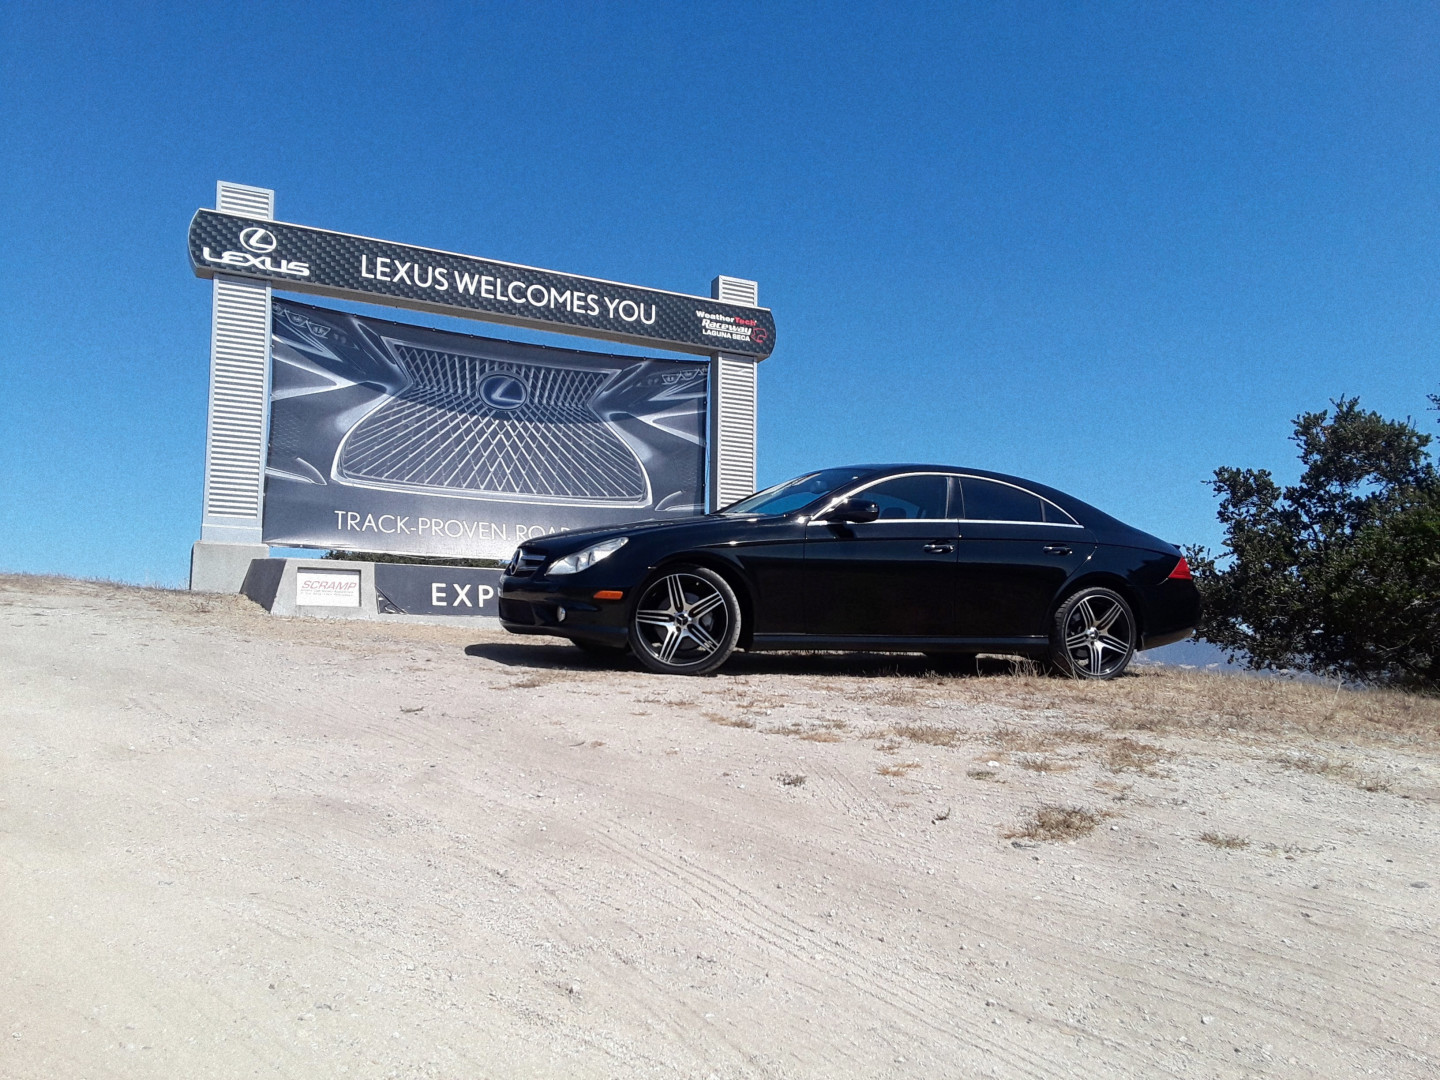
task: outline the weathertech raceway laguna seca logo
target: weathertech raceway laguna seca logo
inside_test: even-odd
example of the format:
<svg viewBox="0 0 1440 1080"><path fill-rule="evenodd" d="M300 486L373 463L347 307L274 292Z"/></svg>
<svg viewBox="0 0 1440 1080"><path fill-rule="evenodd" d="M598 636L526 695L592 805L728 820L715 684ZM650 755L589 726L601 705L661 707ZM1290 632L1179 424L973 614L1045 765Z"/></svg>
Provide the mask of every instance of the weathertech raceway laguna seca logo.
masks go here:
<svg viewBox="0 0 1440 1080"><path fill-rule="evenodd" d="M298 277L310 277L309 263L272 258L277 242L273 233L263 227L255 226L243 229L238 240L245 251L227 250L216 256L208 246L202 248L202 258L211 264L242 269L257 269L263 272Z"/></svg>
<svg viewBox="0 0 1440 1080"><path fill-rule="evenodd" d="M768 345L769 333L757 320L697 309L694 314L701 320L703 334L708 337L720 338L725 340L752 343L762 346Z"/></svg>

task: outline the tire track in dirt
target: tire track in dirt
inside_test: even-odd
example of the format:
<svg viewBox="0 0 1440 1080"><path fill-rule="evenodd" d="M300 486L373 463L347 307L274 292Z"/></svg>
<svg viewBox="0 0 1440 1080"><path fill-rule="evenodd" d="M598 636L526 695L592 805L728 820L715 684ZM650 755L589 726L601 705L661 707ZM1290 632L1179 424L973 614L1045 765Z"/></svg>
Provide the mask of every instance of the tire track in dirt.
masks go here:
<svg viewBox="0 0 1440 1080"><path fill-rule="evenodd" d="M937 1075L1219 1075L1335 1076L1368 1069L1418 1079L1440 1072L1424 1034L1440 1002L1426 958L1437 926L1412 878L1434 878L1435 819L1412 804L1273 768L1280 736L1190 737L1163 778L1128 773L1119 831L1017 852L995 834L1041 801L1112 805L1089 788L1101 763L1084 753L1072 772L1032 777L1006 767L1007 786L962 779L966 759L997 723L1040 734L1079 715L1103 726L1110 697L1142 703L1150 673L1119 687L1085 688L1074 709L1027 706L1081 694L1067 685L969 681L940 715L927 686L906 677L814 677L814 665L782 663L728 682L723 697L778 705L774 720L817 730L852 724L837 744L714 726L696 713L712 700L633 672L572 669L495 644L506 663L462 653L464 644L489 637L274 620L219 599L213 620L192 597L93 586L31 603L52 613L23 618L0 580L0 682L7 686L5 865L40 907L6 906L42 951L72 908L89 921L70 937L65 980L43 995L6 983L26 1038L5 1049L38 1074L127 1073L121 1057L66 1047L69 1001L107 1004L109 1046L125 1036L118 1016L198 1037L198 1052L167 1047L166 1073L318 1074L339 1060L423 1075L427 1054L457 1075L528 1061L530 1074ZM300 1042L302 1000L255 983L279 968L321 985L381 983L350 1028L319 1012L310 1045ZM869 734L909 721L956 729L963 746L903 748L923 766L909 779L878 778ZM1420 743L1345 748L1307 734L1302 746L1391 778L1428 759ZM1217 855L1196 839L1211 825L1276 844ZM1179 677L1167 709L1183 708L1191 686ZM776 772L808 774L805 785L776 786ZM937 801L956 806L945 825L930 821ZM1266 862L1294 844L1298 861Z"/></svg>
<svg viewBox="0 0 1440 1080"><path fill-rule="evenodd" d="M641 847L641 834L627 829L629 843L610 838L614 855L642 865L672 882L672 888L728 923L743 923L750 937L781 953L800 969L816 963L824 964L829 981L844 983L858 999L884 1006L890 1014L902 1016L935 1039L947 1044L957 1041L954 1028L935 1019L936 1001L949 986L934 986L929 997L910 986L911 971L899 972L873 963L857 973L847 969L859 962L854 951L841 941L825 936L755 894L688 858ZM1003 1041L975 1036L972 1042L1023 1075L1039 1077L1049 1074L1046 1060ZM791 972L789 977L822 1001L826 996L825 987ZM708 899L708 909L696 896Z"/></svg>
<svg viewBox="0 0 1440 1080"><path fill-rule="evenodd" d="M1219 970L1203 974L1185 969L1183 943L1178 942L1171 961L1138 962L1127 956L1110 953L1103 966L1132 986L1145 988L1152 997L1198 1013L1228 1010L1232 1015L1268 1024L1317 1049L1338 1020L1334 1012L1323 1009L1323 999L1302 989L1327 984L1334 976L1324 968L1311 962L1299 948L1287 955L1283 968L1277 968L1274 953L1254 945L1249 936L1219 936L1208 940L1209 951L1222 952L1234 975ZM1363 981L1373 999L1386 1003L1386 1017L1409 1017L1414 1023L1425 1024L1427 1011L1423 1005L1398 995L1386 984L1369 977ZM1066 948L1069 936L1061 937L1041 926L1031 925L1031 937L1044 940L1066 955L1065 967L1052 970L1050 977L1058 978L1086 966L1087 953L1077 954L1073 947ZM1080 911L1066 912L1066 923L1074 924L1076 939L1090 939L1091 930L1103 930L1105 923ZM1253 983L1256 970L1282 975L1287 983L1267 991L1243 982L1248 978ZM1232 929L1221 921L1220 931Z"/></svg>

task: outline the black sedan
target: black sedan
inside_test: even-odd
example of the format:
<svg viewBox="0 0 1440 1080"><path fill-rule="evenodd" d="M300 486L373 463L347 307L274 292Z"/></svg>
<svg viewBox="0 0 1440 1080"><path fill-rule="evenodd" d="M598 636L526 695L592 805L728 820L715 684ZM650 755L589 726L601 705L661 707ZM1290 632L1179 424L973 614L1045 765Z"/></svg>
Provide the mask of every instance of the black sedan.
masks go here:
<svg viewBox="0 0 1440 1080"><path fill-rule="evenodd" d="M514 633L558 635L596 653L630 651L652 672L699 675L715 671L736 650L876 650L971 655L983 652L1034 656L1075 677L1109 679L1123 672L1135 652L1187 638L1199 621L1201 603L1180 550L1048 486L984 470L893 464L826 469L781 484L702 517L555 534L518 547L501 581L501 625Z"/></svg>

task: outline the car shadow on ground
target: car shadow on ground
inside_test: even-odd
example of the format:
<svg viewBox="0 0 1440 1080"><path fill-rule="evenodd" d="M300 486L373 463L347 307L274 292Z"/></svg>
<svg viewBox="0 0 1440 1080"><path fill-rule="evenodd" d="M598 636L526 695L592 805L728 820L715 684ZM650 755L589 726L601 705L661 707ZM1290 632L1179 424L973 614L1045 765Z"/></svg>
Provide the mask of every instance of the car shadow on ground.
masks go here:
<svg viewBox="0 0 1440 1080"><path fill-rule="evenodd" d="M826 675L868 678L911 678L934 674L951 677L1029 674L1040 670L1035 662L1016 657L981 657L979 661L912 653L777 652L736 652L716 674L723 676L760 675ZM562 640L470 644L464 651L467 656L486 659L507 667L554 670L608 670L650 674L630 655L594 656Z"/></svg>

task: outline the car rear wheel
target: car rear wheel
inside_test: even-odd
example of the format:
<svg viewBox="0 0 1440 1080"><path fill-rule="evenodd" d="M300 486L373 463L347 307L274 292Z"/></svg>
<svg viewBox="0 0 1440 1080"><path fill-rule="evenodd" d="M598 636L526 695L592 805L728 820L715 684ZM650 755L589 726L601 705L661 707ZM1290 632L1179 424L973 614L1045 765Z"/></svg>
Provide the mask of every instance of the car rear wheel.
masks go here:
<svg viewBox="0 0 1440 1080"><path fill-rule="evenodd" d="M739 602L729 584L719 574L702 566L665 567L643 586L630 623L630 647L641 663L651 671L664 674L705 675L717 670L733 652L740 635L741 617Z"/></svg>
<svg viewBox="0 0 1440 1080"><path fill-rule="evenodd" d="M1080 590L1066 599L1056 612L1051 635L1050 659L1061 674L1077 678L1094 679L1112 679L1123 673L1134 654L1136 639L1135 621L1129 604L1117 593L1102 586Z"/></svg>

